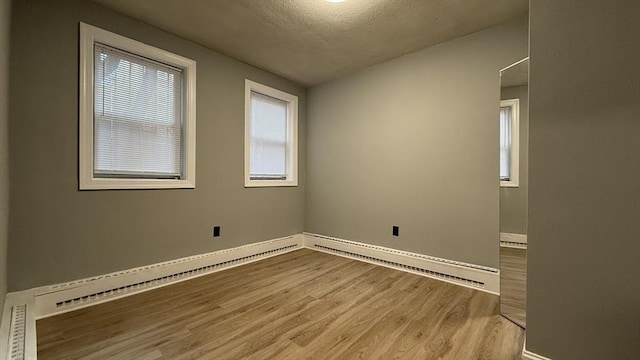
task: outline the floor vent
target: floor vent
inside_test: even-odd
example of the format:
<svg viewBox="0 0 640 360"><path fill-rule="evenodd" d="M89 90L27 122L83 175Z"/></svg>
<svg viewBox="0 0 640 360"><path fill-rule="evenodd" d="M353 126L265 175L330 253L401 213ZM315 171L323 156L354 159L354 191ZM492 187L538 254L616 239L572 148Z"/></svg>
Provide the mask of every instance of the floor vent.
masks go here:
<svg viewBox="0 0 640 360"><path fill-rule="evenodd" d="M122 295L128 292L156 286L165 283L202 274L219 270L228 267L255 260L259 258L270 256L282 252L286 252L299 246L297 243L273 249L212 264L155 278L141 282L129 284L118 287L82 296L59 301L55 303L56 308L62 308L70 306L74 306L91 301L100 300L108 297Z"/></svg>
<svg viewBox="0 0 640 360"><path fill-rule="evenodd" d="M465 278L417 267L369 256L347 251L326 246L317 244L314 244L314 247L335 253L341 254L349 257L367 260L388 266L390 266L405 270L421 273L423 274L470 285L477 287L484 287L486 283L479 281Z"/></svg>
<svg viewBox="0 0 640 360"><path fill-rule="evenodd" d="M26 324L27 304L22 304L13 306L11 312L11 317L9 339L9 360L21 360L25 359L25 350L26 328Z"/></svg>

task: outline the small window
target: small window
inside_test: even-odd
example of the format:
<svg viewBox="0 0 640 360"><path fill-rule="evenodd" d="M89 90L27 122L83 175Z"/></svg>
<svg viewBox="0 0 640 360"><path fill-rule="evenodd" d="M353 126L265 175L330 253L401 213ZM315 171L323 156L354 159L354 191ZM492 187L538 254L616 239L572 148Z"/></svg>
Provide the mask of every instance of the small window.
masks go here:
<svg viewBox="0 0 640 360"><path fill-rule="evenodd" d="M297 96L292 95L246 79L245 86L245 187L297 186Z"/></svg>
<svg viewBox="0 0 640 360"><path fill-rule="evenodd" d="M500 186L505 187L518 187L519 165L519 99L511 99L500 101Z"/></svg>
<svg viewBox="0 0 640 360"><path fill-rule="evenodd" d="M89 25L81 23L80 76L80 189L195 188L195 62L185 58Z"/></svg>

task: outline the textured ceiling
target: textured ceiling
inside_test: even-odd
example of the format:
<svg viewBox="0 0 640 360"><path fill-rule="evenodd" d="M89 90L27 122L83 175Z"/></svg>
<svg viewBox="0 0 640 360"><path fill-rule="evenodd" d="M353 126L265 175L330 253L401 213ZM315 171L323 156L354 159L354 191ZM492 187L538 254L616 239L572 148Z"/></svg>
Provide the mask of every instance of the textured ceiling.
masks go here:
<svg viewBox="0 0 640 360"><path fill-rule="evenodd" d="M529 66L529 60L527 60L520 62L505 69L501 73L501 88L526 85L528 84Z"/></svg>
<svg viewBox="0 0 640 360"><path fill-rule="evenodd" d="M347 0L341 3L332 3L324 0L93 0L111 9L200 44L229 56L308 86L346 75L356 70L426 47L486 28L527 13L529 0Z"/></svg>

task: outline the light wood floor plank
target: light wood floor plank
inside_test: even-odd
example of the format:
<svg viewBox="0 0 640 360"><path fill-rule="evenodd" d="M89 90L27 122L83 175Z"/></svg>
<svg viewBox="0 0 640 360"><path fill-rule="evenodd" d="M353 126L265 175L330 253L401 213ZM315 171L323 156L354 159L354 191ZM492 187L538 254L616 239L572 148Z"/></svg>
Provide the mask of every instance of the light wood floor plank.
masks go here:
<svg viewBox="0 0 640 360"><path fill-rule="evenodd" d="M501 271L500 280L501 280L500 289L501 296L500 301L500 313L522 327L526 328L526 249L500 247L500 267Z"/></svg>
<svg viewBox="0 0 640 360"><path fill-rule="evenodd" d="M523 338L523 330L498 315L498 298L492 295L375 265L304 249L102 304L37 321L39 359L141 359L145 360L168 359L176 360L187 359L296 359L519 359Z"/></svg>

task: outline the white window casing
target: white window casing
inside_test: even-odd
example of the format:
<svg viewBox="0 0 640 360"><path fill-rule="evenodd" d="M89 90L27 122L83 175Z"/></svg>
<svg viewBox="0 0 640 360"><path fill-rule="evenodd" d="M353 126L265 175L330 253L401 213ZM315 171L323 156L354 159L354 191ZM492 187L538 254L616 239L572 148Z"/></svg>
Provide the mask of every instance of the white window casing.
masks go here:
<svg viewBox="0 0 640 360"><path fill-rule="evenodd" d="M298 144L297 134L298 120L298 100L297 96L290 94L250 80L245 80L245 173L244 177L245 187L298 186L297 162Z"/></svg>
<svg viewBox="0 0 640 360"><path fill-rule="evenodd" d="M509 99L500 101L500 187L519 187L519 99Z"/></svg>
<svg viewBox="0 0 640 360"><path fill-rule="evenodd" d="M186 58L84 23L80 23L79 128L79 186L80 190L195 188L196 110L196 62Z"/></svg>

